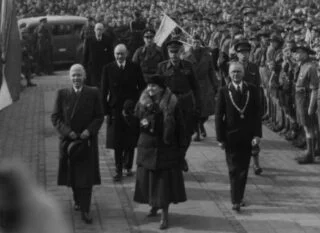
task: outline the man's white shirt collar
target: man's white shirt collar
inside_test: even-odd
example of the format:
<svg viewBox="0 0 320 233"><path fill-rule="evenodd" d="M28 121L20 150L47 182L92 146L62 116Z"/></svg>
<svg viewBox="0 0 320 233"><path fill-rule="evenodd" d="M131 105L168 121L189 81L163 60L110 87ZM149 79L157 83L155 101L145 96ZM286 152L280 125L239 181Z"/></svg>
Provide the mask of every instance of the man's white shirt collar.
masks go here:
<svg viewBox="0 0 320 233"><path fill-rule="evenodd" d="M83 87L78 88L80 89L76 89L73 85L73 88L75 92L76 93L81 92L83 88Z"/></svg>
<svg viewBox="0 0 320 233"><path fill-rule="evenodd" d="M119 68L121 68L121 65L124 69L126 65L126 61L122 62L124 63L118 63L120 62L116 61Z"/></svg>
<svg viewBox="0 0 320 233"><path fill-rule="evenodd" d="M240 90L242 91L243 89L243 81L242 81L238 84L237 84L233 82L232 83L235 89L238 90L238 86L240 86Z"/></svg>

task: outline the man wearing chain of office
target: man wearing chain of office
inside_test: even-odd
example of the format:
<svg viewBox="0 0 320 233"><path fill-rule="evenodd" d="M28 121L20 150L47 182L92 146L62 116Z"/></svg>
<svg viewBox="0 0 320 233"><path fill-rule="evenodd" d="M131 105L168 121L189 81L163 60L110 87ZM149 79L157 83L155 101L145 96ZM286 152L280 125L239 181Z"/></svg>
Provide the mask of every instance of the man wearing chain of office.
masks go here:
<svg viewBox="0 0 320 233"><path fill-rule="evenodd" d="M238 62L231 62L229 68L230 83L219 90L215 116L216 136L220 147L225 150L230 182L232 209L239 212L241 206L245 206L244 199L244 193L247 180L249 166L252 153L251 152L253 147L259 145L260 139L262 135L262 131L261 118L259 108L259 93L257 88L251 84L243 81L244 75L244 68L242 64Z"/></svg>

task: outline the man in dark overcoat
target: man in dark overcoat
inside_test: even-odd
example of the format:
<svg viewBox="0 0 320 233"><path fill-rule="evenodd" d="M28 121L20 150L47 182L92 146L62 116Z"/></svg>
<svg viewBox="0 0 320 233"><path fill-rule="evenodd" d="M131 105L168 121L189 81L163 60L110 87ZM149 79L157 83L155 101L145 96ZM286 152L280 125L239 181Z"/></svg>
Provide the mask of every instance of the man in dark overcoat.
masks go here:
<svg viewBox="0 0 320 233"><path fill-rule="evenodd" d="M102 76L101 87L103 98L104 113L107 117L107 131L106 148L114 149L116 168L116 174L113 180L117 182L122 180L123 161L130 161L131 164L126 164L126 168L128 173L127 175L131 175L132 159L134 154L134 150L127 151L127 148L132 148L132 145L128 146L127 144L132 142L131 135L126 134L128 126L122 113L125 101L132 100L135 104L138 100L140 94L146 85L144 81L141 69L139 65L133 63L127 59L128 50L124 44L120 44L115 47L114 51L115 61L109 64L104 66Z"/></svg>
<svg viewBox="0 0 320 233"><path fill-rule="evenodd" d="M232 62L229 67L229 74L231 81L228 85L221 88L218 93L218 97L216 109L215 122L217 140L221 148L225 149L231 189L231 200L233 205L232 210L240 211L240 206L244 204L243 200L252 150L252 147L259 145L260 139L262 133L261 118L259 110L259 94L257 88L251 84L244 81L244 68L242 64L238 62Z"/></svg>
<svg viewBox="0 0 320 233"><path fill-rule="evenodd" d="M102 124L104 119L101 96L97 88L84 85L85 77L85 71L82 65L76 64L70 68L70 78L72 82L72 87L68 88L60 89L57 93L53 112L51 116L52 123L59 133L60 137L60 152L58 178L58 185L62 185L71 186L73 193L75 205L74 208L82 211L82 219L87 223L91 223L92 219L89 213L92 191L92 186L101 183L99 166L98 143L98 132ZM70 154L68 149L75 140L80 140L88 145L88 152L81 156L81 159L70 160Z"/></svg>
<svg viewBox="0 0 320 233"><path fill-rule="evenodd" d="M101 86L101 77L103 66L113 61L114 60L113 53L113 43L112 39L104 34L104 27L102 23L97 23L94 29L95 33L95 37L89 37L85 40L84 47L84 53L83 60L82 64L83 64L86 70L88 78L85 83L90 86L94 86L100 88Z"/></svg>

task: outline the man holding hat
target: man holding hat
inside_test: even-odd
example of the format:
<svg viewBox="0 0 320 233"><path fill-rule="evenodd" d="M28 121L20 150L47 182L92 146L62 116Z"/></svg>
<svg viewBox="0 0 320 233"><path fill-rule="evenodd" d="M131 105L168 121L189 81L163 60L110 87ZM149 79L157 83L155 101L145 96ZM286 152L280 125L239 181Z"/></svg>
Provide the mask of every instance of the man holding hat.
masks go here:
<svg viewBox="0 0 320 233"><path fill-rule="evenodd" d="M305 132L306 139L307 145L307 149L304 154L297 158L297 162L300 164L304 164L313 163L314 159L314 155L315 147L317 140L315 136L315 130L317 130L314 123L316 119L316 109L318 86L318 77L316 68L314 64L311 60L309 56L315 54L315 52L309 48L305 42L292 48L292 52L296 53L296 57L298 64L298 68L295 74L295 87L296 109L298 121L303 127Z"/></svg>
<svg viewBox="0 0 320 233"><path fill-rule="evenodd" d="M101 184L98 149L98 133L104 118L100 94L97 88L84 85L85 77L85 71L83 66L79 64L71 65L69 75L72 83L72 87L58 90L51 118L53 124L60 136L60 142L59 146L60 150L58 178L58 185L64 185L72 188L74 201L74 209L81 211L82 220L88 224L92 223L92 218L90 215L90 205L93 185Z"/></svg>
<svg viewBox="0 0 320 233"><path fill-rule="evenodd" d="M155 31L149 28L144 30L143 35L145 45L137 49L134 54L132 59L133 63L140 65L145 81L147 80L149 76L155 74L157 70L157 64L164 60L161 51L161 50L154 42Z"/></svg>
<svg viewBox="0 0 320 233"><path fill-rule="evenodd" d="M165 79L166 86L177 96L181 104L181 108L183 113L185 126L186 125L189 138L189 142L187 147L185 148L185 152L186 152L191 141L191 137L193 133L194 127L194 115L200 112L199 85L195 77L194 71L190 62L180 59L180 51L182 47L182 43L177 40L172 40L167 43L167 48L169 56L169 60L164 61L158 64L158 74L162 75Z"/></svg>
<svg viewBox="0 0 320 233"><path fill-rule="evenodd" d="M239 40L234 46L235 51L237 55L239 61L243 66L244 70L244 74L243 79L246 82L251 84L255 86L259 92L259 102L261 105L261 99L262 94L261 87L261 80L259 72L259 69L257 65L249 61L251 46L249 42L245 40ZM253 153L253 159L254 167L253 165L255 175L260 175L262 172L262 168L260 167L259 160L259 154L257 153ZM260 115L261 116L262 115L262 111L261 110Z"/></svg>

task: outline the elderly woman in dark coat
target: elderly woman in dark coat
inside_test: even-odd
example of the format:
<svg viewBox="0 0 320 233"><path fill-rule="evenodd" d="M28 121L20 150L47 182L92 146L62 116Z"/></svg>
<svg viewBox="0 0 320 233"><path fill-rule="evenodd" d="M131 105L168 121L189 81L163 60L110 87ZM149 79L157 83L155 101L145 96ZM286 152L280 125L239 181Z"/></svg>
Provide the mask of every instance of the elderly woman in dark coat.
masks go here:
<svg viewBox="0 0 320 233"><path fill-rule="evenodd" d="M160 229L166 229L168 226L168 209L170 203L177 203L186 201L186 195L183 176L181 168L184 157L184 149L187 144L187 135L176 96L164 85L164 79L158 75L154 75L147 79L148 84L147 88L143 91L137 104L135 114L140 119L140 135L137 148L137 169L134 201L141 203L149 204L152 207L148 216L156 216L158 208L162 210Z"/></svg>

